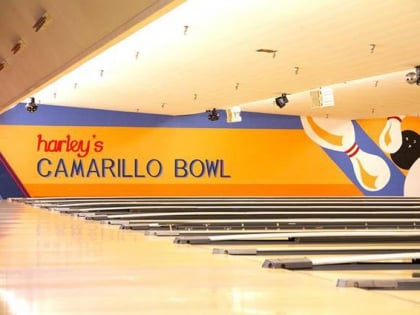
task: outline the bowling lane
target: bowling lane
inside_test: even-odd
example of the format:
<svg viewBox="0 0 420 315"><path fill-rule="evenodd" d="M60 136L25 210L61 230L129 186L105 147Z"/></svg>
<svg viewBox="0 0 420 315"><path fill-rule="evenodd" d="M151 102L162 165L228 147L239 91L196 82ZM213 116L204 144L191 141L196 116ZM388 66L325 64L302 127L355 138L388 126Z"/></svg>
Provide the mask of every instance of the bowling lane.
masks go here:
<svg viewBox="0 0 420 315"><path fill-rule="evenodd" d="M259 204L264 205L302 206L306 205L313 206L324 206L333 205L342 207L345 206L353 206L356 204L367 206L384 206L388 205L393 207L400 206L419 205L419 198L376 197L372 198L360 197L340 198L336 197L328 198L315 197L299 198L295 197L279 198L260 197L248 198L230 197L226 198L210 197L197 197L193 198L179 197L164 197L160 198L150 197L124 197L116 198L112 197L104 198L75 198L12 198L13 200L20 201L37 206L47 208L71 208L82 209L88 207L98 208L104 206L151 205L171 205L176 206L185 205L183 206L192 205L196 206L215 205L243 206Z"/></svg>
<svg viewBox="0 0 420 315"><path fill-rule="evenodd" d="M27 315L114 314L295 314L393 314L416 314L419 302L387 292L375 292L351 288L335 288L335 276L306 271L270 270L261 268L261 257L241 257L211 254L211 246L174 245L172 238L162 238L144 235L138 232L119 229L115 227L39 209L35 209L28 205L0 201L0 212L10 214L13 218L12 226L4 226L0 220L0 229L5 232L0 238L0 298L3 309L8 308L3 314L23 314ZM383 276L395 276L394 272Z"/></svg>
<svg viewBox="0 0 420 315"><path fill-rule="evenodd" d="M338 279L381 279L385 280L398 279L412 279L413 272L418 272L418 270L409 270L401 269L397 270L377 269L376 268L361 270L313 270L309 269L305 270L299 270L287 271L299 275L303 275L324 280L336 284ZM397 243L383 244L377 243L363 246L357 246L350 244L341 244L340 246L328 244L323 244L321 248L318 244L310 244L303 247L300 245L285 245L273 247L272 245L259 245L258 249L277 249L288 250L299 249L301 250L305 248L309 250L317 248L328 249L341 249L364 248L364 249L373 248L391 249L404 248L419 249L419 245ZM262 265L266 259L280 258L288 259L302 258L304 257L309 258L342 257L343 255L330 253L326 255L317 255L315 254L301 255L296 254L292 255L251 255L239 256L245 259L254 261ZM416 304L420 304L420 298L419 291L415 290L384 290L375 292L394 298L406 300L410 301ZM235 245L234 249L243 248L241 249L251 248L255 249L255 247L250 247L246 245ZM282 273L287 270L281 269L272 269L273 272L278 272ZM382 308L378 308L377 313L382 312ZM404 260L395 260L391 262L400 262ZM218 252L224 248L218 247ZM200 247L205 247L209 245L200 245ZM218 253L217 255L227 255ZM368 291L362 289L355 290ZM224 247L227 249L233 247Z"/></svg>

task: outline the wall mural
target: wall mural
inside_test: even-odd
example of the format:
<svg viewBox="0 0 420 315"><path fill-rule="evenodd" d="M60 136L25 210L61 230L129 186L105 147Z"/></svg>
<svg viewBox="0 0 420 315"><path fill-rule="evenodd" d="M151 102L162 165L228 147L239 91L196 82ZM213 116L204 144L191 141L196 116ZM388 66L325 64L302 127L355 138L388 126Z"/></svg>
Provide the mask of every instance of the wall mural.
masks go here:
<svg viewBox="0 0 420 315"><path fill-rule="evenodd" d="M0 195L4 198L14 196L40 196L175 195L296 196L420 196L419 118L398 116L381 119L352 121L328 118L289 116L242 112L242 123L228 123L223 110L219 121L208 121L206 113L183 116L171 116L96 110L42 105L35 115L24 111L24 103L0 115Z"/></svg>
<svg viewBox="0 0 420 315"><path fill-rule="evenodd" d="M420 196L420 136L415 130L405 130L401 131L401 123L405 116L393 116L387 118L386 124L380 136L379 141L380 146L383 151L389 153L392 160L400 169L408 170L405 181L404 188L404 196Z"/></svg>
<svg viewBox="0 0 420 315"><path fill-rule="evenodd" d="M348 157L352 165L353 170L359 184L365 189L369 191L379 191L387 185L390 179L390 170L384 159L377 155L363 151L359 146L356 140L355 129L352 120L342 120L311 117L301 117L303 127L307 135L317 144L324 148L345 153Z"/></svg>
<svg viewBox="0 0 420 315"><path fill-rule="evenodd" d="M352 165L352 169L359 185L364 189L368 191L374 192L383 190L392 180L390 167L393 167L383 155L370 152L366 152L359 147L356 137L355 127L356 121L314 117L301 117L302 125L305 132L309 138L323 148L345 153ZM390 154L390 158L396 166L404 170L408 170L403 186L403 196L420 196L420 138L418 132L411 130L401 130L401 125L405 116L391 116L386 119L385 124L378 138L379 147L384 152Z"/></svg>

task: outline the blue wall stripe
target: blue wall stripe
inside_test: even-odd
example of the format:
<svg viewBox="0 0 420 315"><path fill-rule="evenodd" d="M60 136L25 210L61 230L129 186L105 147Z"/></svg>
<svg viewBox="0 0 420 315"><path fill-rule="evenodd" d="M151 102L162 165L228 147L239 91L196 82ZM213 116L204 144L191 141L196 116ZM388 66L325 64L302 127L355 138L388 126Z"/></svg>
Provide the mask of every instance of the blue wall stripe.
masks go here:
<svg viewBox="0 0 420 315"><path fill-rule="evenodd" d="M25 188L12 169L2 154L0 152L0 190L1 196L5 198L12 197L29 197L29 195Z"/></svg>
<svg viewBox="0 0 420 315"><path fill-rule="evenodd" d="M301 122L299 116L291 116L246 112L241 112L242 122L232 123L226 123L226 111L220 110L220 119L214 122L207 120L207 113L202 113L190 115L176 116L115 111L60 106L44 105L40 105L37 112L33 113L29 113L24 109L25 104L21 103L1 115L0 116L0 124L7 125L37 125L60 126L91 126L132 127L161 127L184 128L217 128L240 129L302 129Z"/></svg>

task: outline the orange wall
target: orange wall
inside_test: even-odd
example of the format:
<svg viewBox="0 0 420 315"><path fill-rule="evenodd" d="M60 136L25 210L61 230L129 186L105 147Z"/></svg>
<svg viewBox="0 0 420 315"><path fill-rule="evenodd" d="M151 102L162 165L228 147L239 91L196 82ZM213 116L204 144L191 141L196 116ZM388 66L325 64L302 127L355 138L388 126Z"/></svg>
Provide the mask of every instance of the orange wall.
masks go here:
<svg viewBox="0 0 420 315"><path fill-rule="evenodd" d="M19 135L18 140L4 136L0 138L0 145L4 155L29 192L31 196L81 195L221 195L356 195L360 194L332 160L328 159L322 149L311 141L302 130L229 129L149 128L115 127L71 127L25 126L0 126L0 134L10 134ZM119 174L115 165L113 174L107 169L103 177L98 177L96 172L91 172L89 176L70 176L73 160L82 162L86 173L92 159L100 163L104 159L125 161L125 175ZM60 148L57 144L59 140L66 140L67 135L71 136L70 141L84 141L82 148L76 152L67 152L64 142ZM207 160L218 164L217 172L206 173L200 177L202 161ZM194 159L192 171L187 167L188 176L183 168L185 160L189 166ZM101 152L94 152L94 142L101 142ZM146 166L151 159L157 160L150 163L151 176L147 175ZM62 166L55 175L60 159L67 170L67 175ZM161 175L155 178L160 164ZM178 159L178 169L174 166ZM137 173L133 172L136 163ZM61 152L44 152L53 150ZM87 147L88 141L90 145L88 152ZM50 172L50 176L44 177Z"/></svg>
<svg viewBox="0 0 420 315"><path fill-rule="evenodd" d="M388 119L363 120L351 123L356 135L356 141L360 148L386 162L390 175L385 187L371 193L358 183L350 158L343 152L328 148L310 138L302 125L300 117L246 113L242 123L227 124L223 117L217 122L210 122L201 114L178 117L104 111L92 111L51 106L44 106L41 113L22 115L23 108L16 108L0 116L0 153L8 166L2 168L14 173L12 180L17 178L31 196L106 196L161 195L302 196L402 195L404 180L410 170L401 170L392 160L390 154L382 151L378 144L379 137ZM406 117L402 123L402 129L419 130L420 118ZM343 126L339 121L336 126L339 130ZM326 131L331 134L335 133L334 128ZM6 196L1 190L0 195Z"/></svg>

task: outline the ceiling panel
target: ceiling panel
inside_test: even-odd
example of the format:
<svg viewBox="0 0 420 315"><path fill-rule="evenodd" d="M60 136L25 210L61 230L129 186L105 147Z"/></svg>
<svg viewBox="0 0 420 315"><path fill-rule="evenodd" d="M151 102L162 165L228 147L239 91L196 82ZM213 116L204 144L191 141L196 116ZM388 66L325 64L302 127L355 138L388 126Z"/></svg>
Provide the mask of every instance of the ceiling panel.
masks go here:
<svg viewBox="0 0 420 315"><path fill-rule="evenodd" d="M366 118L400 114L419 115L420 87L405 83L405 74L420 63L420 2L416 0L358 0L348 1L326 0L319 1L305 0L247 0L235 1L213 0L193 0L183 3L93 59L79 67L48 87L33 94L40 103L151 113L181 115L197 113L213 107L223 109L239 104L243 110L292 115L310 115L349 118ZM95 16L93 5L89 7L82 1L75 1L70 9L76 19L82 21L78 31L84 33L80 40L72 33L70 40L81 49L87 41L83 36L106 36L117 23L119 14L111 4L105 11L113 22L106 30L101 29L105 16ZM309 90L332 85L336 102L334 107L312 109ZM273 99L282 93L288 93L289 102L282 110L273 104ZM64 47L58 47L46 41L42 43L50 50L51 60L62 55ZM54 29L54 38L60 37L59 32L70 28L71 22L63 16L64 22ZM260 53L257 49L271 49L276 53ZM15 73L28 85L32 80ZM22 89L20 83L12 87L18 91ZM36 69L43 66L35 63L31 67ZM52 23L44 33L54 28ZM4 69L0 74L0 81L4 75ZM22 51L22 59L28 58ZM16 77L13 82L20 82ZM142 11L138 8L132 12Z"/></svg>
<svg viewBox="0 0 420 315"><path fill-rule="evenodd" d="M0 61L7 61L6 66L0 73L0 108L4 108L14 104L85 58L99 50L110 41L114 40L123 33L130 31L135 27L166 8L171 1L167 0L115 0L75 0L69 1L43 0L1 0L0 5ZM45 28L36 33L32 25L46 12L50 17L50 21ZM23 47L16 55L10 50L19 40L23 40Z"/></svg>

